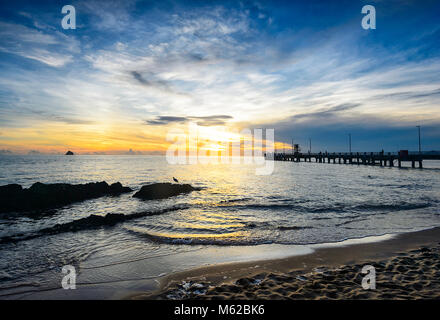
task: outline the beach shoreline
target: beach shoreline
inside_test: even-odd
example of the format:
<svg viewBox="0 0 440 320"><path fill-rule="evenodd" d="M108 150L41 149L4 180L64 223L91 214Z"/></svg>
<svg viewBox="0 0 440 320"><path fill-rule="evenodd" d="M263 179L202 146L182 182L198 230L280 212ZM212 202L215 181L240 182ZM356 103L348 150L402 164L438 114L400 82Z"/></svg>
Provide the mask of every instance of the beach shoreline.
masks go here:
<svg viewBox="0 0 440 320"><path fill-rule="evenodd" d="M440 248L440 226L425 230L398 234L385 238L381 241L363 243L355 239L340 243L311 245L313 252L284 258L211 265L171 274L160 279L159 289L153 292L132 294L124 298L129 299L276 299L377 299L440 298L440 262L439 258ZM371 265L375 267L377 279L377 290L363 290L362 279L365 275L360 272L365 265Z"/></svg>

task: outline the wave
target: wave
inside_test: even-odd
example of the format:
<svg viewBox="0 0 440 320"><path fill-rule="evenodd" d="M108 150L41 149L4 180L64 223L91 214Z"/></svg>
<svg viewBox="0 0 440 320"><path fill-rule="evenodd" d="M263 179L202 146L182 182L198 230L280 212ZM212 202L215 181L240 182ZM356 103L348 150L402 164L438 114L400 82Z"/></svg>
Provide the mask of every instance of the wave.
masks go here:
<svg viewBox="0 0 440 320"><path fill-rule="evenodd" d="M293 210L299 213L338 213L358 211L377 211L384 210L395 211L419 209L428 208L434 205L437 201L429 199L429 202L419 203L410 203L404 202L393 204L382 204L368 203L353 205L352 204L346 205L341 204L319 207L309 207L292 203L290 204L263 204L257 203L230 205L219 205L223 208L241 210L253 209L254 210Z"/></svg>
<svg viewBox="0 0 440 320"><path fill-rule="evenodd" d="M366 221L369 219L362 218L358 218L360 219L355 219L346 221L339 223L335 224L336 228L337 227L349 224L355 222Z"/></svg>
<svg viewBox="0 0 440 320"><path fill-rule="evenodd" d="M199 251L203 248L196 248L196 249L179 252L172 252L166 253L147 256L138 258L119 261L114 262L100 265L95 265L87 267L81 266L81 270L88 270L102 268L118 265L127 264L135 262L147 260L157 258L171 256L179 255L179 254Z"/></svg>
<svg viewBox="0 0 440 320"><path fill-rule="evenodd" d="M401 202L403 203L393 204L363 204L354 206L349 208L354 210L371 211L386 210L399 211L406 210L421 209L430 207L434 204L432 203L411 203Z"/></svg>
<svg viewBox="0 0 440 320"><path fill-rule="evenodd" d="M223 203L232 203L237 202L248 201L252 199L250 198L240 198L236 199L224 200L220 201L221 205Z"/></svg>
<svg viewBox="0 0 440 320"><path fill-rule="evenodd" d="M318 215L312 220L318 220L338 218L355 219L360 216L373 215L383 212L412 210L428 208L436 205L436 200L427 199L423 202L415 203L401 202L389 204L366 203L350 204L346 205L339 203L327 206L315 207L315 208L293 203L239 203L242 201L249 201L249 198L237 198L239 199L224 200L213 205L218 207L240 210L290 210L296 213L314 213ZM8 236L4 236L0 238L0 244L4 244L27 240L49 235L53 235L68 232L75 232L85 230L95 229L103 227L110 227L123 222L148 216L159 215L168 212L190 208L189 204L185 204L155 211L144 211L131 214L108 213L102 216L93 214L87 217L65 223L59 224L33 232L27 233L19 233ZM260 228L276 229L281 231L306 229L312 227L286 226L277 226L268 221L263 222L247 221L243 221L245 230ZM320 213L334 213L338 213L338 217L329 217L325 214L320 217ZM190 240L184 238L180 243L185 243ZM301 199L297 202L305 204ZM342 225L350 222L343 222ZM175 239L170 241L179 241Z"/></svg>
<svg viewBox="0 0 440 320"><path fill-rule="evenodd" d="M309 229L313 229L313 227L309 226L279 226L278 229L282 231L293 230L298 230Z"/></svg>
<svg viewBox="0 0 440 320"><path fill-rule="evenodd" d="M194 237L190 238L182 237L172 237L161 235L159 235L147 232L142 232L140 235L154 242L164 244L202 245L209 245L232 246L250 246L264 244L270 244L274 242L269 240L255 239L251 239L243 237L217 237L219 238L211 237Z"/></svg>
<svg viewBox="0 0 440 320"><path fill-rule="evenodd" d="M188 209L190 206L182 205L155 211L144 211L128 215L122 214L110 213L103 216L97 215L93 215L66 223L61 224L57 224L51 227L42 229L31 234L17 234L0 238L0 244L4 244L14 242L28 240L44 236L58 234L66 232L74 232L95 229L103 227L110 227L123 222L148 216L160 215L169 212L180 210Z"/></svg>
<svg viewBox="0 0 440 320"><path fill-rule="evenodd" d="M273 209L274 210L295 209L301 208L301 207L295 204L241 204L237 205L221 205L219 206L223 208L234 209L240 209L247 210L245 209L265 210L269 210Z"/></svg>

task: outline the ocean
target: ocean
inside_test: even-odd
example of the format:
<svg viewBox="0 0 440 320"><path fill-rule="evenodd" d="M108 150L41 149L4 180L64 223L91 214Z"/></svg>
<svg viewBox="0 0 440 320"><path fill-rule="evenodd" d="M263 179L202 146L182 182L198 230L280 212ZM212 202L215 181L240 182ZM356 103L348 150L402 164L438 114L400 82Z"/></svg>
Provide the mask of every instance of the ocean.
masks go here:
<svg viewBox="0 0 440 320"><path fill-rule="evenodd" d="M163 156L112 156L108 155L58 156L30 155L26 156L0 156L0 185L16 183L29 188L34 182L55 183L119 182L134 189L131 193L88 200L38 214L0 214L0 299L57 297L116 298L135 290L141 291L156 286L158 278L167 274L203 265L271 257L292 252L291 247L299 250L309 244L331 243L354 239L420 230L440 226L440 161L424 161L424 169L398 168L312 163L275 162L274 174L267 176L255 175L255 164L214 164L170 165ZM158 182L172 182L173 177L203 190L163 200L144 201L131 196L143 185ZM61 289L62 269L66 264L74 266L78 274L78 289L74 294ZM89 225L86 218L92 215L106 215L110 213L124 214L127 218L114 225ZM73 230L69 228L76 220L85 222ZM129 216L136 213L144 213L134 218Z"/></svg>

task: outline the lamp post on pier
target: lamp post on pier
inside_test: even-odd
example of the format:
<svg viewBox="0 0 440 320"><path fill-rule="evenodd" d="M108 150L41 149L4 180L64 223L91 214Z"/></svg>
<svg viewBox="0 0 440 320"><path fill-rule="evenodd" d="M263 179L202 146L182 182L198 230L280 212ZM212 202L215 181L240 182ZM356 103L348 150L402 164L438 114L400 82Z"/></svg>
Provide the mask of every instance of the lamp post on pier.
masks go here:
<svg viewBox="0 0 440 320"><path fill-rule="evenodd" d="M348 134L349 138L349 152L351 155L352 151L352 146L351 137L351 133Z"/></svg>
<svg viewBox="0 0 440 320"><path fill-rule="evenodd" d="M418 142L419 150L419 154L421 154L421 126L419 125L415 127L419 128L418 129Z"/></svg>

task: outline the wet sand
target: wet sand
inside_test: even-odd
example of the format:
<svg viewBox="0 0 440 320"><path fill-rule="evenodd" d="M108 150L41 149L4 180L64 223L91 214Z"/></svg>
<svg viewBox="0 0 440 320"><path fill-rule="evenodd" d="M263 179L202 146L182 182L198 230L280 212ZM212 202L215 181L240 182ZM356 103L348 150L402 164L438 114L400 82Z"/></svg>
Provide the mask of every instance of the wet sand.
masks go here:
<svg viewBox="0 0 440 320"><path fill-rule="evenodd" d="M440 228L396 235L391 239L379 242L348 245L316 245L312 254L281 259L209 266L169 275L161 280L160 289L154 293L138 294L127 298L134 299L281 299L440 299ZM365 275L361 271L365 265L375 266L376 276L376 290L365 290L362 286L362 280Z"/></svg>

